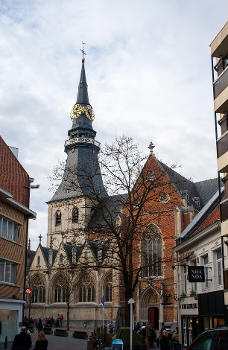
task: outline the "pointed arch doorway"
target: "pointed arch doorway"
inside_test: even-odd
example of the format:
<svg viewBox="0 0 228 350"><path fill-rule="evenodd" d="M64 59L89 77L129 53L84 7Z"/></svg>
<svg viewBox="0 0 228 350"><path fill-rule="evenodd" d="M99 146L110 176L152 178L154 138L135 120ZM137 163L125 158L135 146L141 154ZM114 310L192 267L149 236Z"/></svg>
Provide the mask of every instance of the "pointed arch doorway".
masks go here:
<svg viewBox="0 0 228 350"><path fill-rule="evenodd" d="M149 307L148 310L148 321L152 326L155 329L159 329L159 312L158 307Z"/></svg>
<svg viewBox="0 0 228 350"><path fill-rule="evenodd" d="M150 322L151 324L155 329L159 329L159 320L160 314L159 316L160 304L160 296L156 290L150 287L144 290L141 297L140 304L140 316L139 314L141 320L146 322Z"/></svg>

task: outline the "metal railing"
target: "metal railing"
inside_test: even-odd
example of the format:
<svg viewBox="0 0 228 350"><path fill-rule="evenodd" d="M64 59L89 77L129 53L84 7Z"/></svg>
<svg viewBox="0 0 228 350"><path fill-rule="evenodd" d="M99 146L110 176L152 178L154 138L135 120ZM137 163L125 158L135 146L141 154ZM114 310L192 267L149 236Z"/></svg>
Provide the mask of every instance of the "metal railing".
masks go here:
<svg viewBox="0 0 228 350"><path fill-rule="evenodd" d="M217 79L214 83L214 98L216 98L228 85L228 67L226 67L226 68Z"/></svg>

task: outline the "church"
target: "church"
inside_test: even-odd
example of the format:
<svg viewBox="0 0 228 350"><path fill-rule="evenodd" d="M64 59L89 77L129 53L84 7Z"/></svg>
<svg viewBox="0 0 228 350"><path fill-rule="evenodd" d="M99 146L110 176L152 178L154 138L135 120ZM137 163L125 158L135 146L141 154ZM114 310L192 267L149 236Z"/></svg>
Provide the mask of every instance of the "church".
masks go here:
<svg viewBox="0 0 228 350"><path fill-rule="evenodd" d="M102 242L99 238L99 227L103 202L115 216L116 224L126 208L126 194L110 196L104 185L98 157L100 145L96 138L96 132L93 127L94 112L89 100L85 69L85 61L83 57L77 98L71 114L72 127L68 132L68 138L65 143L67 158L61 182L53 196L48 202L48 222L47 247L43 247L40 235L40 243L35 252L28 249L27 287L31 287L32 293L27 298L25 314L33 319L51 317L56 318L58 314L63 314L65 322L68 318L71 327L83 327L84 321L88 327L96 327L112 320L117 325L123 325L123 308L126 303L123 282L123 277L113 265L106 262L105 254L108 249L105 237L102 232ZM197 212L203 207L217 190L217 178L194 183L180 175L173 169L157 159L153 152L154 145L150 145L150 153L143 168L150 176L150 183L161 173L167 188L162 188L146 203L140 219L145 223L133 243L135 250L133 258L133 267L139 270L143 266L134 291L134 321L150 322L156 330L161 327L162 322L174 328L177 324L178 302L176 288L176 262L174 252L175 240L178 236L191 221ZM88 261L92 262L94 268L86 268ZM155 268L154 260L155 255L157 260ZM102 259L103 266L99 265Z"/></svg>

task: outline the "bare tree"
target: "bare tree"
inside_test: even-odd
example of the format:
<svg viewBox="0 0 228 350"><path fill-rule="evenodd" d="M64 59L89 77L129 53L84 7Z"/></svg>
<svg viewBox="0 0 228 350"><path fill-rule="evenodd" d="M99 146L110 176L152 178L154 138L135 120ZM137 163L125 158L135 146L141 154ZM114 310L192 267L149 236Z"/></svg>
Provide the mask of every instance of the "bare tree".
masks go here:
<svg viewBox="0 0 228 350"><path fill-rule="evenodd" d="M95 168L90 159L86 159L81 169L66 164L56 167L52 177L52 184L61 182L61 186L67 191L71 189L77 190L79 185L75 178L76 172L81 177L83 186L87 188L88 197L93 208L87 230L88 239L97 241L97 253L96 260L88 258L81 266L82 268L97 269L113 268L119 272L120 282L124 289L125 301L125 321L129 320L128 300L133 297L139 280L146 276L150 276L150 282L159 275L161 267L164 269L173 265L173 252L172 247L160 255L158 247L153 256L147 256L146 249L142 249L141 240L147 242L147 235L152 223L159 224L162 215L170 216L180 198L175 195L176 191L165 174L163 165L160 161L155 162L153 157L149 158L143 154L131 138L123 136L110 145L105 145L101 152L99 166ZM94 185L96 177L100 175L100 168L102 174L105 190L99 190ZM165 210L163 205L167 202Z"/></svg>

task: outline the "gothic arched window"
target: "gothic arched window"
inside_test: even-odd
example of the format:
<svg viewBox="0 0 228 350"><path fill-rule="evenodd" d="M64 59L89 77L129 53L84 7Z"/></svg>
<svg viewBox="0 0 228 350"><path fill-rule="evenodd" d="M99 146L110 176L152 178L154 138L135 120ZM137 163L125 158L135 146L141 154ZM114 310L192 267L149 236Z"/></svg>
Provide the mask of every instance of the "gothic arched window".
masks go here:
<svg viewBox="0 0 228 350"><path fill-rule="evenodd" d="M56 211L55 218L55 225L57 226L61 224L61 211L57 210L59 211Z"/></svg>
<svg viewBox="0 0 228 350"><path fill-rule="evenodd" d="M32 281L32 303L44 303L45 301L45 289L44 284L43 282L39 276L35 276Z"/></svg>
<svg viewBox="0 0 228 350"><path fill-rule="evenodd" d="M144 233L142 241L142 264L143 276L146 277L157 276L161 276L162 274L162 240L159 232L156 226L154 225L153 225Z"/></svg>
<svg viewBox="0 0 228 350"><path fill-rule="evenodd" d="M107 302L112 302L112 276L109 276L106 280L104 284L104 301Z"/></svg>
<svg viewBox="0 0 228 350"><path fill-rule="evenodd" d="M94 302L95 300L95 290L94 286L92 282L87 275L86 277L84 277L82 282L80 286L79 287L78 294L79 298L79 302Z"/></svg>
<svg viewBox="0 0 228 350"><path fill-rule="evenodd" d="M73 223L77 223L78 221L79 215L78 208L76 207L74 207L72 211L72 221Z"/></svg>
<svg viewBox="0 0 228 350"><path fill-rule="evenodd" d="M54 294L54 302L57 303L66 302L67 300L67 283L66 279L62 276L59 276L56 281L55 281L53 290Z"/></svg>

